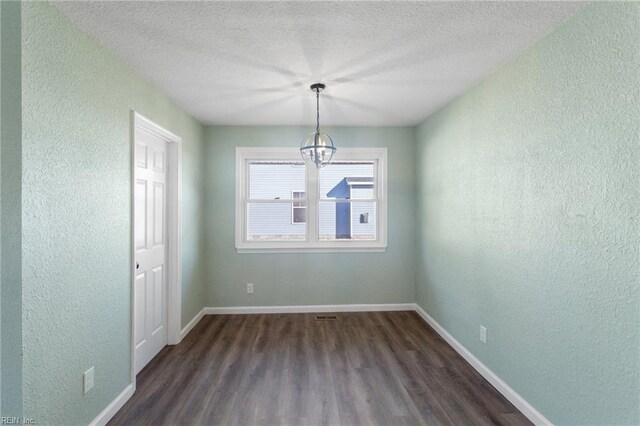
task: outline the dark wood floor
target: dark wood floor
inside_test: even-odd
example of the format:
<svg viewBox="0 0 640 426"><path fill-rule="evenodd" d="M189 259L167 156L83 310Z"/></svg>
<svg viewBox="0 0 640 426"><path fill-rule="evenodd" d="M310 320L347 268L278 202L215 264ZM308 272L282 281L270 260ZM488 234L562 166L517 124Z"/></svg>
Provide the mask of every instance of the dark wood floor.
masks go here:
<svg viewBox="0 0 640 426"><path fill-rule="evenodd" d="M313 314L228 315L206 316L179 345L165 348L138 376L136 393L112 420L109 425L149 424L264 425L391 425L444 424L467 425L503 424L516 425L531 423L469 365L414 312L378 312L374 313L339 313L337 321L316 321Z"/></svg>

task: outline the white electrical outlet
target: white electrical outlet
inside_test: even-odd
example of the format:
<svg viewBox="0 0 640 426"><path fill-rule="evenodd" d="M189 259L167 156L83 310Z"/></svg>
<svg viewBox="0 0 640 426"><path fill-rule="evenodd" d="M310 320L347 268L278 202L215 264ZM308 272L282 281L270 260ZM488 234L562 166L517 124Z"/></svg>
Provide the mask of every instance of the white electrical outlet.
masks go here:
<svg viewBox="0 0 640 426"><path fill-rule="evenodd" d="M91 367L91 368L84 372L83 375L84 391L85 395L87 393L93 388L94 384L94 367Z"/></svg>
<svg viewBox="0 0 640 426"><path fill-rule="evenodd" d="M252 283L247 283L247 293L249 294L253 294L254 292L254 284Z"/></svg>
<svg viewBox="0 0 640 426"><path fill-rule="evenodd" d="M486 344L487 340L487 328L481 325L480 328L480 341Z"/></svg>

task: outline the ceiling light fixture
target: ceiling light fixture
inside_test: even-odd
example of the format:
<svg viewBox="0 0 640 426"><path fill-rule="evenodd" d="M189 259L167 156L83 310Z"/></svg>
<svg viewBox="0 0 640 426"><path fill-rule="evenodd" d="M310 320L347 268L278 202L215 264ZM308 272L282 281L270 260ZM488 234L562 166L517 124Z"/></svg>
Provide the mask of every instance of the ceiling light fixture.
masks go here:
<svg viewBox="0 0 640 426"><path fill-rule="evenodd" d="M319 102L319 94L326 86L321 83L315 83L310 86L311 90L316 93L317 115L317 120L316 131L308 136L301 144L300 149L301 155L306 163L315 165L317 168L321 168L329 164L334 154L337 149L332 140L326 133L320 133Z"/></svg>

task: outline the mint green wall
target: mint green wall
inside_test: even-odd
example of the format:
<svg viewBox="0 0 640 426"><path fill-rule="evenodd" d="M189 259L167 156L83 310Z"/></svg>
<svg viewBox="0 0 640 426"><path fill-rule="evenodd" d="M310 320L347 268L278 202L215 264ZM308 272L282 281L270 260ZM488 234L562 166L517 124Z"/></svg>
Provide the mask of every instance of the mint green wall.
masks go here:
<svg viewBox="0 0 640 426"><path fill-rule="evenodd" d="M21 39L20 2L0 2L0 60L0 118L1 122L0 133L0 251L0 310L2 315L0 325L0 358L0 392L1 396L0 409L2 416L22 416L22 387L21 276L21 137Z"/></svg>
<svg viewBox="0 0 640 426"><path fill-rule="evenodd" d="M330 134L338 147L376 146L388 148L389 219L387 252L381 253L283 254L237 254L235 250L235 147L240 146L296 146L313 129L311 125L307 127L209 127L206 131L206 221L209 306L242 306L342 304L357 303L413 303L415 298L414 249L414 219L413 128L327 128L323 130ZM255 283L255 294L246 294L246 282Z"/></svg>
<svg viewBox="0 0 640 426"><path fill-rule="evenodd" d="M43 424L87 424L129 383L130 328L130 201L130 110L136 110L184 138L183 191L183 326L204 306L288 305L417 302L496 373L551 420L559 424L596 423L639 423L640 317L638 223L639 188L638 153L640 11L638 4L598 4L587 7L557 30L415 129L407 128L326 128L339 146L385 146L389 148L389 247L386 253L296 254L236 254L234 246L235 146L295 146L313 127L202 127L166 97L79 30L48 3L25 2L22 10L23 114L22 155L0 149L2 260L0 375L3 416L7 390L6 321L5 262L10 258L22 265L22 332L24 360L15 380L23 380L24 414ZM6 257L7 165L22 167L22 234L23 256ZM87 395L82 395L81 374L92 365L96 368L96 387ZM480 323L490 329L487 346L478 341ZM245 282L256 283L256 294L246 295ZM2 32L4 45L6 2L2 2ZM2 100L5 96L5 68L2 62ZM2 135L5 131L5 109L1 109Z"/></svg>
<svg viewBox="0 0 640 426"><path fill-rule="evenodd" d="M130 260L131 110L136 110L183 138L183 302L183 318L190 320L204 305L205 297L200 256L202 245L200 226L202 222L201 155L202 127L151 85L145 82L126 65L82 32L49 3L25 2L22 9L23 83L23 291L24 413L40 424L88 424L126 387L130 379L130 307L131 291ZM85 396L82 390L82 372L95 365L95 387Z"/></svg>
<svg viewBox="0 0 640 426"><path fill-rule="evenodd" d="M639 155L640 115L640 5L636 3L601 3L588 6L562 24L552 33L427 120L417 129L418 241L418 303L467 348L555 424L640 424L640 231L638 222L640 201ZM488 344L479 342L480 323L488 327Z"/></svg>
<svg viewBox="0 0 640 426"><path fill-rule="evenodd" d="M1 307L2 303L2 284L3 282L1 274L2 252L2 216L1 212L2 208L2 181L1 177L2 167L1 165L2 161L2 140L1 136L2 122L1 117L2 119L2 74L1 65L3 61L2 58L2 39L4 38L2 34L2 7L0 3L0 416L2 416L2 364L1 360L2 356L2 311Z"/></svg>
<svg viewBox="0 0 640 426"><path fill-rule="evenodd" d="M2 285L1 272L2 252L1 248L2 244L2 216L1 212L2 208L2 181L1 176L2 166L1 168L2 157L1 153L2 149L1 135L0 136L0 416L2 416L2 364L1 360L2 356L2 312L1 308L2 302ZM0 4L0 134L1 134L2 122L1 118L2 114L1 99L2 101L2 73L1 69L2 59L2 48L1 48L3 36L2 35L2 7Z"/></svg>

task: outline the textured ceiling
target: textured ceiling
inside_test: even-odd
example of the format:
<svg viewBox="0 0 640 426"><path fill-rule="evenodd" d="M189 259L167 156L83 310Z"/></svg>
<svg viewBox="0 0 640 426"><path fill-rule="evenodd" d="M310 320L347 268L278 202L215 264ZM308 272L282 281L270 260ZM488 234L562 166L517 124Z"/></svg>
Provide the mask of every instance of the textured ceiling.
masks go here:
<svg viewBox="0 0 640 426"><path fill-rule="evenodd" d="M255 125L312 125L315 118L315 98L307 86L314 81L324 81L328 87L321 97L321 123L335 125L414 125L467 89L485 75L550 31L558 23L583 4L575 2L127 2L93 2L58 2L58 7L77 24L128 63L140 74L165 92L178 104L204 124Z"/></svg>

